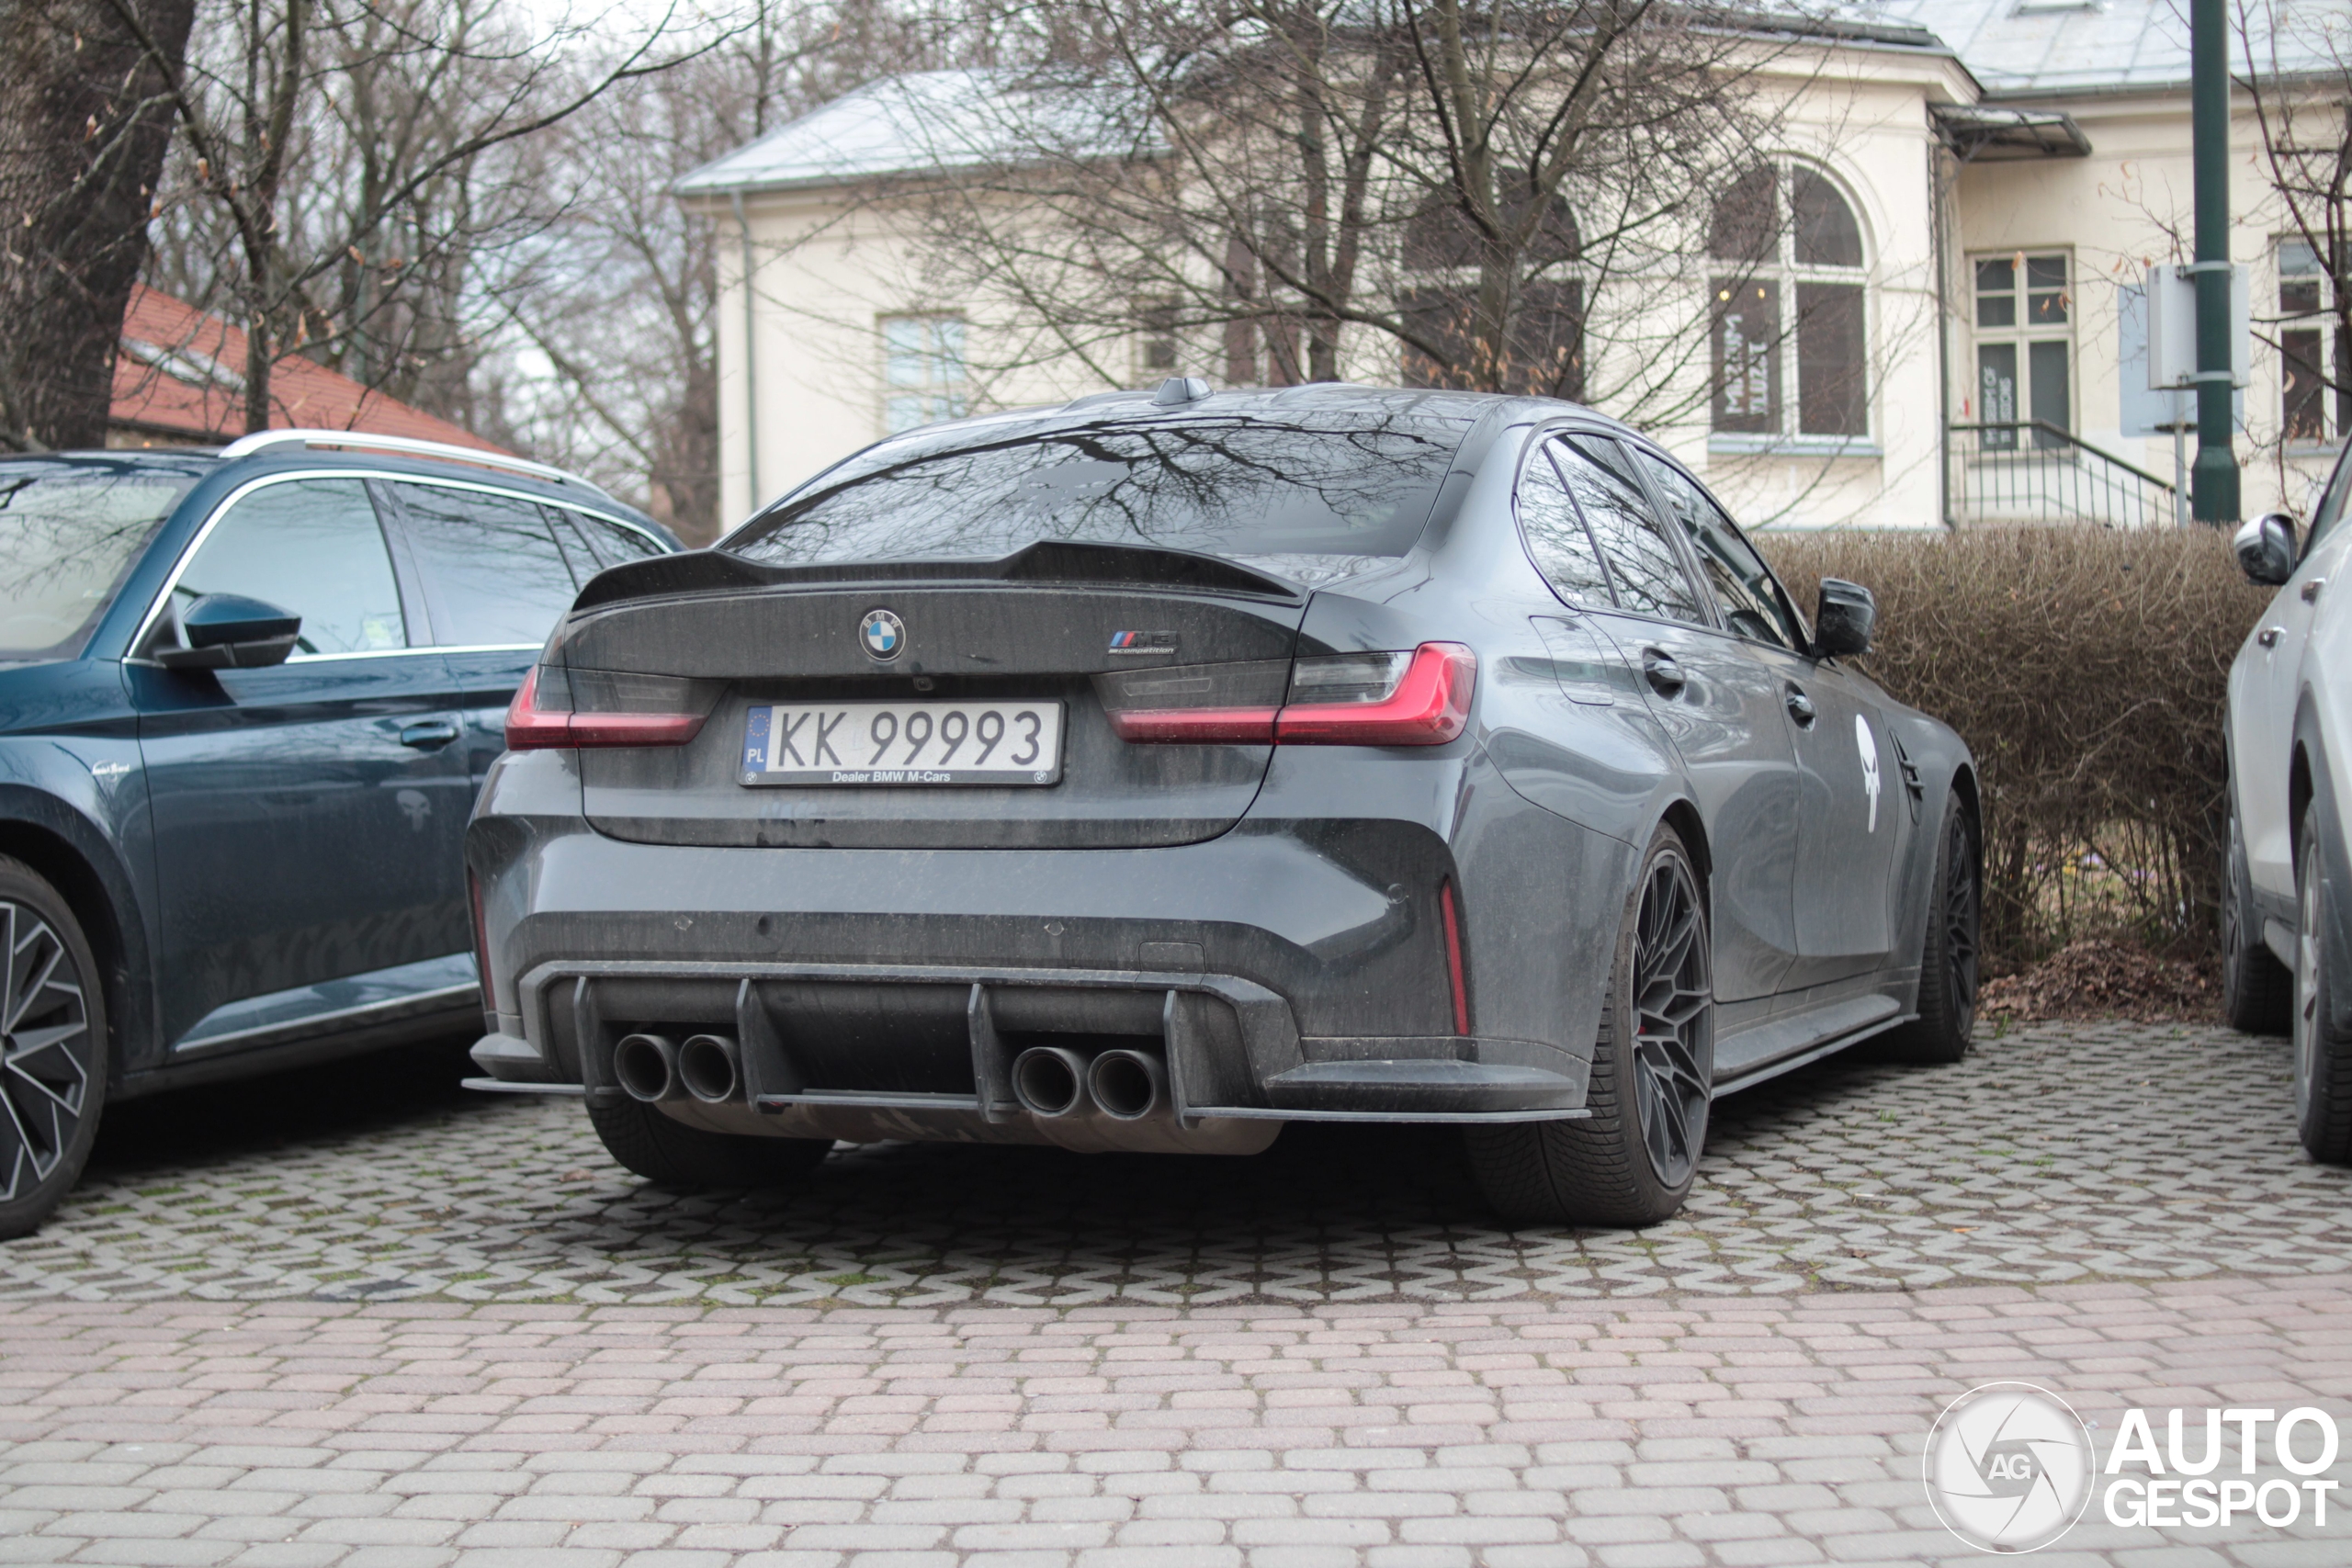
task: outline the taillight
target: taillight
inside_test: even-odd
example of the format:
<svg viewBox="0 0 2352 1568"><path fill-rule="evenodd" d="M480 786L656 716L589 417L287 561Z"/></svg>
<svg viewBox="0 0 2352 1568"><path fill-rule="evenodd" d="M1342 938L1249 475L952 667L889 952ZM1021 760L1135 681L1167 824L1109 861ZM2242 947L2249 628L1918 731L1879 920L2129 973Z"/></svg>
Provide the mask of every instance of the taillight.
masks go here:
<svg viewBox="0 0 2352 1568"><path fill-rule="evenodd" d="M679 745L693 739L705 721L705 711L673 711L691 703L698 682L680 679L585 671L568 672L544 665L532 666L508 709L503 731L509 750Z"/></svg>
<svg viewBox="0 0 2352 1568"><path fill-rule="evenodd" d="M1476 669L1475 654L1465 645L1425 642L1409 654L1342 655L1296 660L1289 699L1276 720L1276 740L1281 744L1437 745L1457 739L1466 724Z"/></svg>
<svg viewBox="0 0 2352 1568"><path fill-rule="evenodd" d="M1128 741L1408 746L1442 744L1458 737L1465 727L1477 667L1471 649L1453 643L1424 643L1412 651L1312 656L1294 661L1174 667L1098 677L1098 686L1114 732Z"/></svg>
<svg viewBox="0 0 2352 1568"><path fill-rule="evenodd" d="M1221 664L1165 667L1107 674L1097 678L1098 690L1115 734L1135 742L1271 743L1290 672L1288 660L1259 660Z"/></svg>

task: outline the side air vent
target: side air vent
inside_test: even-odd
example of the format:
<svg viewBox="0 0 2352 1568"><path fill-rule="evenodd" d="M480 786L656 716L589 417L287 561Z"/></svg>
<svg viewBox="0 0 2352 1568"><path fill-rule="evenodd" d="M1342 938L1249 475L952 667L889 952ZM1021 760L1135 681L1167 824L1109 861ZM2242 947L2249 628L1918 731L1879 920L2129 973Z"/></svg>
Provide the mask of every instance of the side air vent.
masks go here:
<svg viewBox="0 0 2352 1568"><path fill-rule="evenodd" d="M1894 746L1908 800L1911 818L1916 825L1920 819L1924 797L1924 786L1917 764L1912 760L1898 735L1890 726L1888 733Z"/></svg>

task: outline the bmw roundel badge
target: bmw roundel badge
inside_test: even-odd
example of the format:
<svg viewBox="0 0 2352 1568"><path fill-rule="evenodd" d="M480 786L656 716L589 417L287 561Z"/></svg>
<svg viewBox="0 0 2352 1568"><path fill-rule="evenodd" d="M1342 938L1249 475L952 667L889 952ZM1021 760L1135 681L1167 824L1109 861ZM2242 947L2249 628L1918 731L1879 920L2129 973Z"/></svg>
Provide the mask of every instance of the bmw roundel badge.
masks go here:
<svg viewBox="0 0 2352 1568"><path fill-rule="evenodd" d="M903 648L905 634L903 622L890 610L877 608L868 612L859 625L859 637L864 649L874 659L886 661L895 659Z"/></svg>

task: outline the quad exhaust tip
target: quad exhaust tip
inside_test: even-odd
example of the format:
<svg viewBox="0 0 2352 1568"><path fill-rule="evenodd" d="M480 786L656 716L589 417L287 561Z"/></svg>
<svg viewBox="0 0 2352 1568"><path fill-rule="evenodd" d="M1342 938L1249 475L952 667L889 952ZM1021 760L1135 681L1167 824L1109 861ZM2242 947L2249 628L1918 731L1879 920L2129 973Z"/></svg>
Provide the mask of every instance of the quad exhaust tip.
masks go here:
<svg viewBox="0 0 2352 1568"><path fill-rule="evenodd" d="M1088 1070L1087 1084L1093 1101L1106 1115L1121 1121L1139 1121L1155 1113L1166 1097L1166 1072L1159 1059L1142 1051L1121 1048L1103 1051L1095 1056Z"/></svg>
<svg viewBox="0 0 2352 1568"><path fill-rule="evenodd" d="M741 1081L740 1053L736 1043L731 1037L712 1033L696 1033L678 1045L675 1072L686 1091L695 1100L707 1104L726 1104L737 1100Z"/></svg>
<svg viewBox="0 0 2352 1568"><path fill-rule="evenodd" d="M614 1047L612 1070L620 1087L633 1099L649 1104L679 1099L682 1089L678 1069L678 1048L668 1036L655 1033L639 1032L624 1036Z"/></svg>
<svg viewBox="0 0 2352 1568"><path fill-rule="evenodd" d="M1078 1051L1057 1046L1035 1046L1023 1051L1014 1059L1012 1074L1014 1095L1023 1109L1036 1117L1049 1119L1071 1115L1083 1108L1088 1062Z"/></svg>
<svg viewBox="0 0 2352 1568"><path fill-rule="evenodd" d="M1022 1108L1035 1117L1049 1120L1079 1115L1091 1107L1111 1119L1125 1122L1142 1121L1159 1111L1168 1098L1166 1070L1158 1057L1140 1050L1117 1048L1089 1055L1067 1046L1033 1046L1014 1058L1012 1071L1013 1092Z"/></svg>

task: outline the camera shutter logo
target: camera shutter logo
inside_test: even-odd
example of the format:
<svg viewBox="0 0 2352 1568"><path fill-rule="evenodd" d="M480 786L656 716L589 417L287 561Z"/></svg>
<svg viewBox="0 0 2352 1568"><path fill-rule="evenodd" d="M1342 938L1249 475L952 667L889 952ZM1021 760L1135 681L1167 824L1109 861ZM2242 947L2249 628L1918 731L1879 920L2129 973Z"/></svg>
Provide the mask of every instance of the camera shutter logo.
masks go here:
<svg viewBox="0 0 2352 1568"><path fill-rule="evenodd" d="M1924 1476L1929 1500L1945 1527L1972 1546L1996 1552L2030 1552L2055 1541L2076 1523L2088 1504L2093 1485L2094 1454L2088 1431L2066 1403L2046 1390L2023 1382L1996 1382L1971 1390L1947 1407L1929 1436L1924 1458Z"/></svg>
<svg viewBox="0 0 2352 1568"><path fill-rule="evenodd" d="M905 629L900 618L888 609L876 608L866 613L859 625L859 638L862 646L870 657L884 661L894 660L902 649L905 641Z"/></svg>

